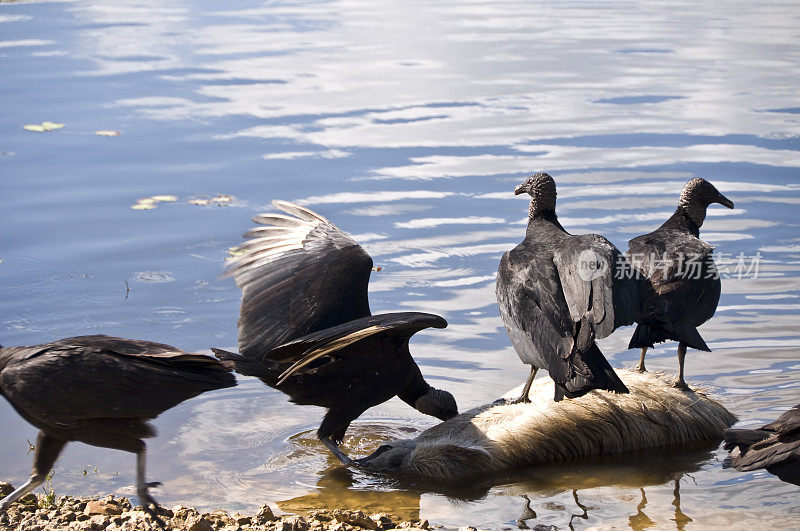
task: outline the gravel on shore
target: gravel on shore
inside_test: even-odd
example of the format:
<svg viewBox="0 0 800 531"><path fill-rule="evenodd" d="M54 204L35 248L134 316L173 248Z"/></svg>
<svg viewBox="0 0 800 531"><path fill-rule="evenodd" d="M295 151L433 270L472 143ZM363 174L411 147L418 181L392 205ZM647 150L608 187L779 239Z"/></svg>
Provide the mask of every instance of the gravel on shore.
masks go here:
<svg viewBox="0 0 800 531"><path fill-rule="evenodd" d="M265 503L254 516L222 511L202 512L192 508L179 505L170 509L164 508L158 513L170 529L193 531L242 530L265 531L347 531L403 529L410 531L420 531L432 529L427 520L417 521L400 521L385 513L369 515L361 511L331 509L311 511L305 515L276 515ZM134 507L128 499L111 495L98 499L63 496L53 500L41 495L30 493L10 506L6 513L0 515L0 529L34 531L67 530L145 531L160 529L154 520L139 507ZM11 492L14 488L8 483L0 483L0 499Z"/></svg>

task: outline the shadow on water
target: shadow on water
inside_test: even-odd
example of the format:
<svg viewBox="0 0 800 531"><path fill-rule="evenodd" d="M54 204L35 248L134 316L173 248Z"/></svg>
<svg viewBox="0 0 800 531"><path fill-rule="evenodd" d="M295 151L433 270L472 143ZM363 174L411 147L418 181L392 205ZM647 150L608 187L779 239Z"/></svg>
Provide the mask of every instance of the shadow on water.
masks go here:
<svg viewBox="0 0 800 531"><path fill-rule="evenodd" d="M582 504L579 495L581 490L609 487L619 487L639 490L641 498L628 524L634 529L644 529L654 524L645 511L648 502L643 487L663 485L673 482L675 486L673 492L674 520L679 530L692 519L681 511L679 483L683 476L698 471L704 463L713 458L713 452L719 447L719 440L677 448L660 448L633 452L615 456L603 456L567 463L530 467L513 472L452 483L403 479L372 475L338 466L333 466L322 471L316 484L317 492L278 502L280 509L287 512L316 510L333 507L362 510L374 513L385 512L407 519L419 518L421 497L426 494L437 494L446 497L455 503L476 502L485 499L491 490L493 495L521 497L525 502L516 523L521 529L527 526L526 522L536 518L536 512L531 507L531 498L549 498L570 490L577 507L581 512L569 515L569 527L589 518L590 512L599 508Z"/></svg>

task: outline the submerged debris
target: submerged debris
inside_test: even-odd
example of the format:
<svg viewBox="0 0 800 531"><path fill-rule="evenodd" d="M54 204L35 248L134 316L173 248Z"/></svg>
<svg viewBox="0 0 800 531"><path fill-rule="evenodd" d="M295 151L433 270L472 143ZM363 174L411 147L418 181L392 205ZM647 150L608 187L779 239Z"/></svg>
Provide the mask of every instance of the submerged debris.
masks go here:
<svg viewBox="0 0 800 531"><path fill-rule="evenodd" d="M385 513L369 515L362 511L342 510L318 510L309 512L306 516L296 515L275 515L266 503L252 516L222 511L201 512L194 508L178 505L170 509L163 508L158 512L170 529L194 531L241 530L264 531L349 531L403 529L411 531L431 529L427 520L400 521ZM160 529L155 521L139 507L133 507L127 498L110 495L100 499L77 498L62 496L49 505L43 495L30 494L18 502L11 505L5 514L0 514L0 529L21 529L42 531L59 530L152 531ZM0 499L14 489L10 484L0 482Z"/></svg>

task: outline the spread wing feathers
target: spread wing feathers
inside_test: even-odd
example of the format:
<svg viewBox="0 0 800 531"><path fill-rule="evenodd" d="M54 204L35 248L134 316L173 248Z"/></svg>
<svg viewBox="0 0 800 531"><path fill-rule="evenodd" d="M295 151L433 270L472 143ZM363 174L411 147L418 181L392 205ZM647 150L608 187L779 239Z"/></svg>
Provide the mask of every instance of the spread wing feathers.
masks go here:
<svg viewBox="0 0 800 531"><path fill-rule="evenodd" d="M41 422L56 426L69 425L79 420L103 418L152 418L183 401L206 391L235 385L235 376L219 362L210 356L186 353L165 345L96 336L85 336L61 341L56 345L41 345L30 348L36 351L32 356L21 348L0 374L0 387L15 407ZM155 350L136 353L134 349L153 344Z"/></svg>
<svg viewBox="0 0 800 531"><path fill-rule="evenodd" d="M621 252L606 238L593 234L570 236L568 245L555 251L554 260L572 321L578 322L585 317L592 327L597 338L608 337L617 327L634 323L639 311L638 283L634 277L634 272Z"/></svg>
<svg viewBox="0 0 800 531"><path fill-rule="evenodd" d="M262 214L253 218L260 226L245 233L247 240L226 263L226 274L232 276L242 291L242 299L239 321L239 348L241 355L259 358L277 346L316 331L370 315L367 288L373 260L353 239L323 217L303 207L283 201L274 201L273 205L288 214Z"/></svg>
<svg viewBox="0 0 800 531"><path fill-rule="evenodd" d="M749 471L776 465L788 460L800 460L800 404L783 413L776 421L765 425L758 429L733 429L725 431L725 446L729 451L738 446L739 452L733 451L729 465L741 471Z"/></svg>
<svg viewBox="0 0 800 531"><path fill-rule="evenodd" d="M570 371L568 359L573 349L575 326L561 288L558 273L552 260L515 249L506 253L501 260L498 272L496 292L500 313L513 345L523 362L546 369L555 381L562 381L568 377Z"/></svg>
<svg viewBox="0 0 800 531"><path fill-rule="evenodd" d="M791 459L800 459L800 434L796 434L783 440L785 438L774 434L767 438L754 444L741 454L737 456L732 456L730 465L738 470L743 471L749 471L772 466Z"/></svg>
<svg viewBox="0 0 800 531"><path fill-rule="evenodd" d="M698 277L704 279L706 272L714 272L704 268L715 268L712 256L714 249L711 245L690 234L676 230L657 230L652 233L640 236L630 240L627 257L631 264L645 276L650 279L654 286L666 284L691 275L699 267L703 268L703 274Z"/></svg>
<svg viewBox="0 0 800 531"><path fill-rule="evenodd" d="M444 328L447 324L444 319L436 315L418 312L406 312L377 315L359 319L303 337L274 349L269 355L270 359L276 361L288 361L295 360L293 364L281 374L276 384L279 385L297 371L326 355L334 356L342 355L345 347L371 336L382 333L394 333L398 344L407 341L415 332L429 327ZM346 352L364 353L357 350L353 351Z"/></svg>
<svg viewBox="0 0 800 531"><path fill-rule="evenodd" d="M781 415L777 420L762 427L763 430L773 431L781 435L788 435L794 432L798 432L800 435L800 404L792 408Z"/></svg>

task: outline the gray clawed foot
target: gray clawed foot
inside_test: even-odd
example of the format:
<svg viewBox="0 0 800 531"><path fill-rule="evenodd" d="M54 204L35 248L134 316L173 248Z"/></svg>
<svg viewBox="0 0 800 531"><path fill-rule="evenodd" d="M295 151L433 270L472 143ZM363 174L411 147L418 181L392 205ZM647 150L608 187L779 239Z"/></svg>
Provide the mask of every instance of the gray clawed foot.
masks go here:
<svg viewBox="0 0 800 531"><path fill-rule="evenodd" d="M638 366L633 369L632 370L639 373L643 373L647 372L646 368L643 366Z"/></svg>
<svg viewBox="0 0 800 531"><path fill-rule="evenodd" d="M152 487L156 487L160 485L160 482L152 482L146 484L145 488L137 490L137 495L144 511L146 513L153 519L160 528L164 529L168 529L166 524L161 517L157 514L157 510L161 508L160 506L149 493L147 489Z"/></svg>
<svg viewBox="0 0 800 531"><path fill-rule="evenodd" d="M691 391L691 388L687 385L685 381L678 381L673 384L673 388L679 389L685 391Z"/></svg>

